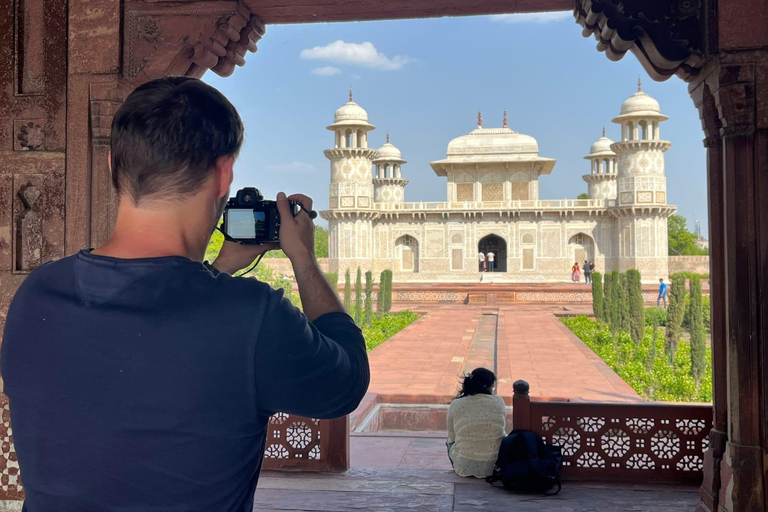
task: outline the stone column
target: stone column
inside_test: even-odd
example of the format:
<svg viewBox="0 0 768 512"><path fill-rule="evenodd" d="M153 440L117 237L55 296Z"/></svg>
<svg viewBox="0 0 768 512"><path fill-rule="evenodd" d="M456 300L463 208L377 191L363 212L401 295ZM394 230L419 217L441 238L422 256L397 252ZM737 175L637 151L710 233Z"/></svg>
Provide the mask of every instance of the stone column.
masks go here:
<svg viewBox="0 0 768 512"><path fill-rule="evenodd" d="M702 488L702 510L711 510L710 505L715 502L717 462L723 439L720 429L724 428L727 436L720 464L719 495L715 505L720 512L744 512L765 509L767 503L765 474L768 457L768 296L768 50L744 50L724 53L713 59L698 81L705 83L700 106L710 128L719 126L720 142L718 150L717 136L708 137L708 144L714 147L709 154L710 206L712 223L715 231L712 239L718 241L717 247L713 247L713 349L715 357L715 433L713 446L707 457L706 479ZM711 103L716 106L720 120L712 120ZM708 99L707 90L711 92L713 102ZM717 291L721 286L726 293Z"/></svg>

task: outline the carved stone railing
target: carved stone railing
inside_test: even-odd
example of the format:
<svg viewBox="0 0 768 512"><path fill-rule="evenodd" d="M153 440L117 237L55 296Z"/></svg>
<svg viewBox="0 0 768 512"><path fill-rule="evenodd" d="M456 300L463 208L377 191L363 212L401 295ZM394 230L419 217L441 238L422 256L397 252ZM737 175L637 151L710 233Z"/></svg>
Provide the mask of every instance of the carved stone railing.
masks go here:
<svg viewBox="0 0 768 512"><path fill-rule="evenodd" d="M314 471L346 471L349 467L349 438L348 417L332 420L321 420L304 418L283 413L278 413L270 418L267 436L263 467L267 470L286 469Z"/></svg>
<svg viewBox="0 0 768 512"><path fill-rule="evenodd" d="M602 209L606 207L606 201L601 199L564 199L562 200L500 201L467 201L445 202L422 202L384 203L375 203L374 209L387 211L414 210L531 210L535 211L542 210L583 209L583 210Z"/></svg>
<svg viewBox="0 0 768 512"><path fill-rule="evenodd" d="M540 435L549 444L561 446L564 459L562 477L568 479L578 479L624 481L657 481L683 483L700 483L703 475L703 454L708 446L708 438L712 425L712 407L708 404L602 403L530 401L528 382L518 381L514 383L513 414L513 428L531 430Z"/></svg>

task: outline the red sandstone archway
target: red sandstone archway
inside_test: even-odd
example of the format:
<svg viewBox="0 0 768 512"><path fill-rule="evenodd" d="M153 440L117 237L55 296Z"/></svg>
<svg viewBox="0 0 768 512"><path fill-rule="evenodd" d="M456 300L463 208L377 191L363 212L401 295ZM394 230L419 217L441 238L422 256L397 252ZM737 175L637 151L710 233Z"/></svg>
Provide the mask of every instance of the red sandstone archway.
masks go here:
<svg viewBox="0 0 768 512"><path fill-rule="evenodd" d="M202 76L207 69L228 77L264 33L265 23L364 20L573 9L586 35L593 34L606 55L615 61L631 50L654 79L663 80L674 74L687 81L692 98L701 115L708 155L711 252L712 328L714 371L714 424L706 457L701 510L748 511L763 510L768 502L765 473L768 454L768 305L768 207L768 15L768 0L635 1L629 0L493 0L479 4L457 0L327 1L309 2L265 0L158 2L103 0L78 2L71 0L0 0L15 17L0 18L0 84L0 152L0 328L10 299L28 271L45 260L59 257L105 240L115 216L106 163L111 116L133 86L162 75ZM15 499L21 495L17 487L4 481L0 498ZM8 431L6 408L1 433ZM7 467L11 445L3 450Z"/></svg>

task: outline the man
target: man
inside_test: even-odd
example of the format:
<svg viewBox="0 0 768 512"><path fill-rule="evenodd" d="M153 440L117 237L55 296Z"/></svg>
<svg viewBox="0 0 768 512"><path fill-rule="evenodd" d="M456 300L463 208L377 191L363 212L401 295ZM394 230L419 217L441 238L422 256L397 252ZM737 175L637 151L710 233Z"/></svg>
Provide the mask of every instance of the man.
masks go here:
<svg viewBox="0 0 768 512"><path fill-rule="evenodd" d="M317 418L337 418L354 410L368 388L369 370L363 337L320 272L313 251L313 222L304 211L293 217L287 200L299 201L310 211L313 203L308 196L277 194L280 217L279 244L293 265L304 313L265 283L231 276L277 245L248 246L226 243L210 269L202 264L208 241L221 215L233 180L233 164L243 142L243 126L235 109L222 94L197 79L167 77L138 87L115 114L111 135L111 170L119 201L116 227L104 246L42 265L26 279L10 305L2 349L2 372L10 404L15 443L26 492L25 510L32 512L187 511L250 512L265 448L268 418L278 411Z"/></svg>
<svg viewBox="0 0 768 512"><path fill-rule="evenodd" d="M664 304L664 308L667 309L667 286L664 282L663 277L658 281L660 282L659 293L657 299L657 307L661 306L660 305L660 301L663 300Z"/></svg>
<svg viewBox="0 0 768 512"><path fill-rule="evenodd" d="M487 254L487 256L489 271L493 273L494 269L495 256L493 252L489 251Z"/></svg>
<svg viewBox="0 0 768 512"><path fill-rule="evenodd" d="M479 252L478 259L479 257L479 271L484 273L485 269L485 260L486 262L485 256L483 252Z"/></svg>
<svg viewBox="0 0 768 512"><path fill-rule="evenodd" d="M591 276L592 270L588 260L584 260L584 267L585 283L587 284L591 283Z"/></svg>

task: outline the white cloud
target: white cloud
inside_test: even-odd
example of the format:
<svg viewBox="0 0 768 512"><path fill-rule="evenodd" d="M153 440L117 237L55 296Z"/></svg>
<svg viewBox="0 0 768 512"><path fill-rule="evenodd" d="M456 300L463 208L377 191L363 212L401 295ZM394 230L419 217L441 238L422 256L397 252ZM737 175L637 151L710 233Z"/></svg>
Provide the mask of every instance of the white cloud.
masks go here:
<svg viewBox="0 0 768 512"><path fill-rule="evenodd" d="M538 24L562 21L570 19L573 20L573 13L570 11L560 11L558 12L524 13L493 15L489 17L492 22L507 23L540 23Z"/></svg>
<svg viewBox="0 0 768 512"><path fill-rule="evenodd" d="M300 54L300 58L311 60L325 60L338 65L356 65L373 69L387 71L400 69L405 65L413 61L412 57L398 55L390 58L378 51L371 42L355 43L348 43L342 40L338 40L325 46L319 46L302 50Z"/></svg>
<svg viewBox="0 0 768 512"><path fill-rule="evenodd" d="M342 72L340 68L332 66L326 66L322 67L316 68L312 70L312 73L319 76L330 76L338 74Z"/></svg>
<svg viewBox="0 0 768 512"><path fill-rule="evenodd" d="M359 80L363 78L362 77L360 74L354 73L350 75L351 78L355 80Z"/></svg>
<svg viewBox="0 0 768 512"><path fill-rule="evenodd" d="M268 165L266 168L268 171L287 172L315 172L317 169L315 165L298 161L294 161L289 163Z"/></svg>

